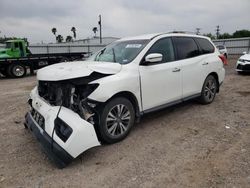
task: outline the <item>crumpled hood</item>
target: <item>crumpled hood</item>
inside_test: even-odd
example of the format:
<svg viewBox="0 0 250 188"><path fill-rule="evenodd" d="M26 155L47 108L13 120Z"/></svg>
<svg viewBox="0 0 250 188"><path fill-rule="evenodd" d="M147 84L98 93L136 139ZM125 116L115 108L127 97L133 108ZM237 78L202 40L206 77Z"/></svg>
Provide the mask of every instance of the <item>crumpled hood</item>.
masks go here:
<svg viewBox="0 0 250 188"><path fill-rule="evenodd" d="M122 65L118 63L103 62L83 61L78 61L76 62L72 62L60 63L45 67L37 71L37 78L38 80L49 81L57 81L83 77L89 76L91 73L96 72L104 74L115 74L119 72L120 72Z"/></svg>
<svg viewBox="0 0 250 188"><path fill-rule="evenodd" d="M240 57L240 59L249 60L250 60L250 54L248 54L250 53L246 54Z"/></svg>

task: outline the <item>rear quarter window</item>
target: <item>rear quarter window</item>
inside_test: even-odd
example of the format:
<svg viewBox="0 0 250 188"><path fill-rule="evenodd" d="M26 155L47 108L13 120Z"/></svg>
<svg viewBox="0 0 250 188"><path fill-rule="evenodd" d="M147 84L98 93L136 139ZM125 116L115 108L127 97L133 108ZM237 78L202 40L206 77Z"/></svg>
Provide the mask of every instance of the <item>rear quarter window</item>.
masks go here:
<svg viewBox="0 0 250 188"><path fill-rule="evenodd" d="M198 44L199 45L201 54L206 54L213 53L215 50L214 46L206 39L202 38L195 38L195 40Z"/></svg>

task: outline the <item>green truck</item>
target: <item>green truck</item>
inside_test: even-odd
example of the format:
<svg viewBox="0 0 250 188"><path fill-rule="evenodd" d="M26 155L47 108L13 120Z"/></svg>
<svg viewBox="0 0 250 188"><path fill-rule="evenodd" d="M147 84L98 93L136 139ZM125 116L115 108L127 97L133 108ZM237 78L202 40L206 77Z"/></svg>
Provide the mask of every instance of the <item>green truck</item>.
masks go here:
<svg viewBox="0 0 250 188"><path fill-rule="evenodd" d="M14 78L24 77L27 73L27 69L29 69L31 73L40 68L53 64L68 61L77 60L81 59L86 56L87 52L76 52L56 53L32 54L29 49L28 46L27 42L21 39L16 39L14 40L10 40L6 42L6 44L5 48L1 49L0 50L0 72L3 76L10 77L16 77Z"/></svg>

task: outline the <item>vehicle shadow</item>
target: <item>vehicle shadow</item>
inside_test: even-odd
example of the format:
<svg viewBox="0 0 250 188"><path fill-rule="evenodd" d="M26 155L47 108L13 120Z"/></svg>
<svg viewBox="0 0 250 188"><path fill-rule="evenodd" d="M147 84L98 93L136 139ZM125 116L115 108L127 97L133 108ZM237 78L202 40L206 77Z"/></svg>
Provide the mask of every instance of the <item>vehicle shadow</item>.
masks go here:
<svg viewBox="0 0 250 188"><path fill-rule="evenodd" d="M140 122L136 124L137 125L133 128L136 129L140 126L144 126L145 122L151 121L156 122L154 121L163 117L163 116L170 115L175 112L181 111L190 109L191 108L195 105L200 105L196 98L191 100L185 101L181 103L168 107L164 108L163 109L148 113L143 115L141 118Z"/></svg>
<svg viewBox="0 0 250 188"><path fill-rule="evenodd" d="M239 73L235 73L241 76L250 76L250 72L237 72Z"/></svg>
<svg viewBox="0 0 250 188"><path fill-rule="evenodd" d="M195 99L187 101L186 101L166 108L149 113L146 114L142 116L140 122L135 124L136 125L132 128L131 133L133 134L134 131L135 135L137 131L142 131L139 129L148 129L148 128L153 126L152 124L163 118L163 117L166 118L166 116L170 116L173 114L185 111L188 111L197 105L202 105ZM89 165L91 163L98 165L99 156L103 154L105 149L106 150L116 150L122 145L127 143L125 142L129 142L128 140L131 134L129 134L127 138L126 137L123 143L123 141L113 144L103 144L99 147L90 148L90 149L84 152L75 159L70 166L75 168L75 167L88 161Z"/></svg>
<svg viewBox="0 0 250 188"><path fill-rule="evenodd" d="M19 78L9 77L3 76L5 75L0 74L0 80L9 80L22 79L29 77L37 76L36 75L36 73L33 74L27 73L27 75L23 77Z"/></svg>

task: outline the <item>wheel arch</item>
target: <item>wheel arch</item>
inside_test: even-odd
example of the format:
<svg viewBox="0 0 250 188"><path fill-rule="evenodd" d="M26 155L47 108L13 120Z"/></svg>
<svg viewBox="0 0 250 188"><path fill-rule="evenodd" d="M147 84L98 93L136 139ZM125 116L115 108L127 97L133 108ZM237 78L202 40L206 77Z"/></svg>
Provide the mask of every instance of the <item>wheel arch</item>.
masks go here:
<svg viewBox="0 0 250 188"><path fill-rule="evenodd" d="M129 100L132 104L135 110L136 119L137 123L140 119L140 113L139 104L137 99L135 95L132 93L128 91L122 91L120 92L119 92L115 94L107 101L106 102L110 101L111 99L119 97L123 97Z"/></svg>
<svg viewBox="0 0 250 188"><path fill-rule="evenodd" d="M219 82L219 78L217 73L216 72L212 72L209 74L208 75L206 78L211 75L215 78L218 86L217 89L217 93L219 93L219 89L220 87Z"/></svg>

